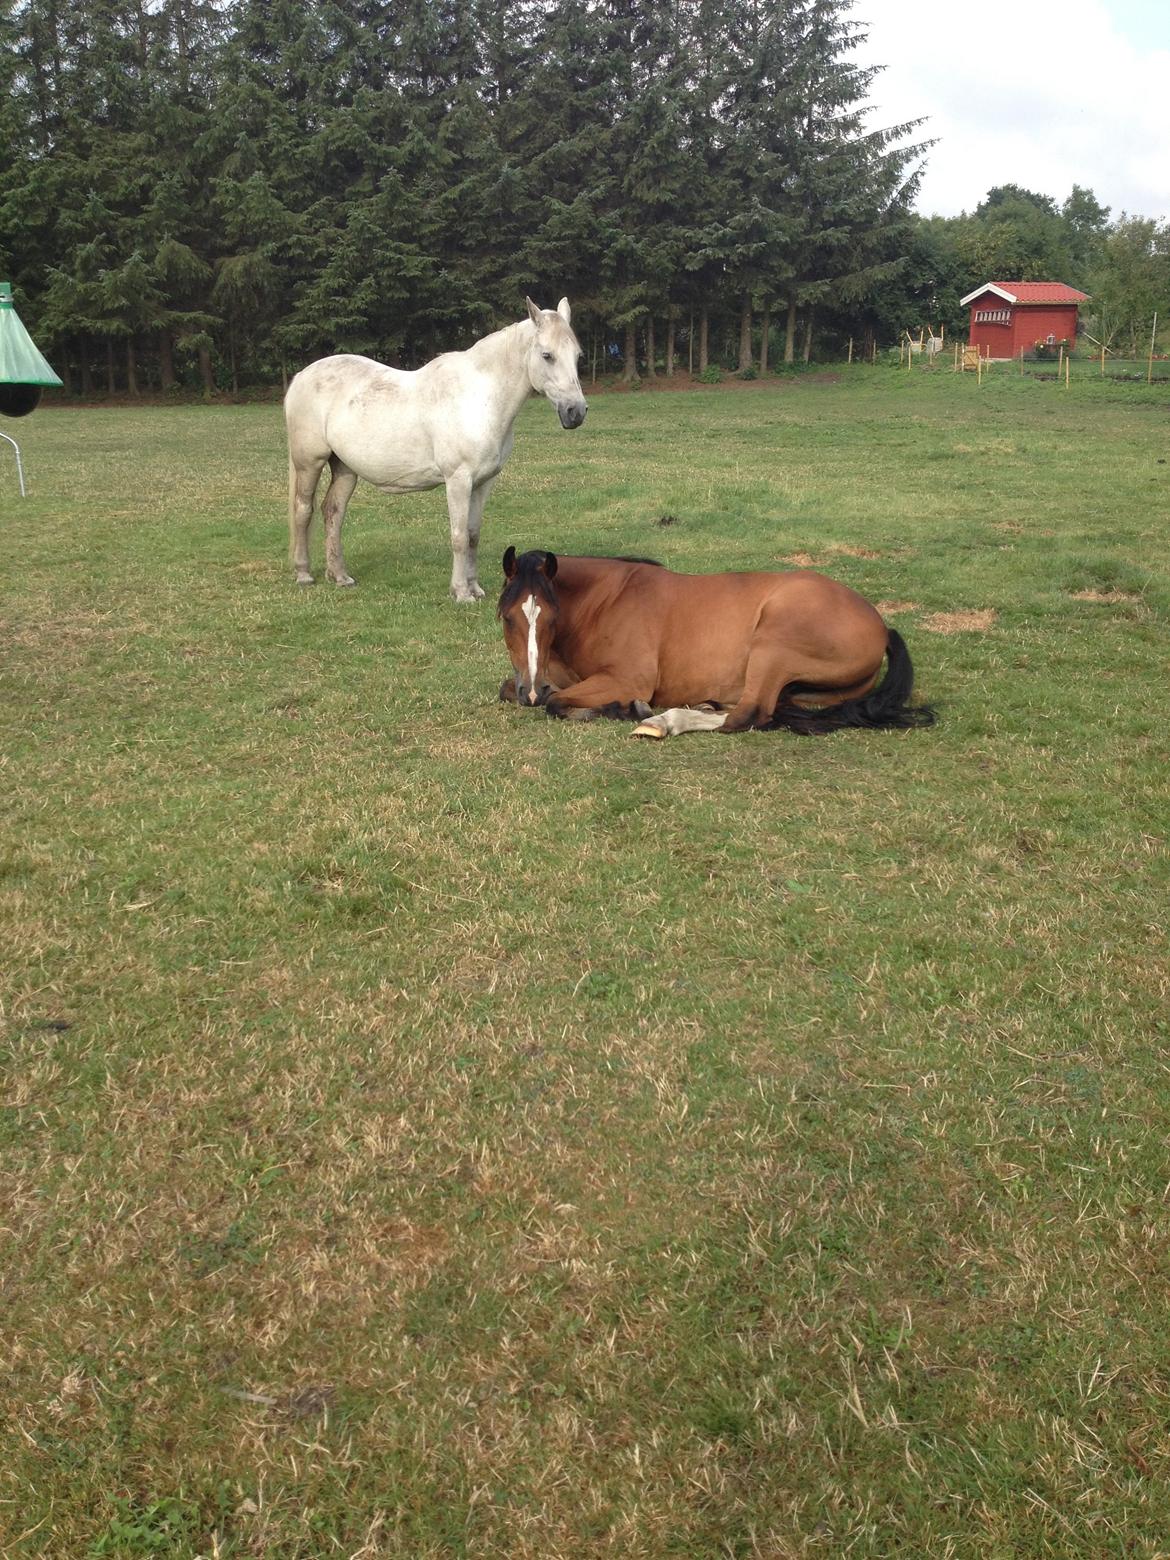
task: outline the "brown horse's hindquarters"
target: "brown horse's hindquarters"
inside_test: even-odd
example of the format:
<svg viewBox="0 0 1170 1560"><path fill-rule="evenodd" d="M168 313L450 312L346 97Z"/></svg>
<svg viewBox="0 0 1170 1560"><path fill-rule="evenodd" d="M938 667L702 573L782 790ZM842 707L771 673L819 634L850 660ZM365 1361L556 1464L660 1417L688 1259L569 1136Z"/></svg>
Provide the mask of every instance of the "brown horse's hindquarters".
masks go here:
<svg viewBox="0 0 1170 1560"><path fill-rule="evenodd" d="M886 627L875 610L850 592L831 614L802 610L803 604L780 593L762 607L751 640L739 690L722 730L729 732L771 724L777 709L795 696L819 706L841 703L868 693L877 681L886 649Z"/></svg>

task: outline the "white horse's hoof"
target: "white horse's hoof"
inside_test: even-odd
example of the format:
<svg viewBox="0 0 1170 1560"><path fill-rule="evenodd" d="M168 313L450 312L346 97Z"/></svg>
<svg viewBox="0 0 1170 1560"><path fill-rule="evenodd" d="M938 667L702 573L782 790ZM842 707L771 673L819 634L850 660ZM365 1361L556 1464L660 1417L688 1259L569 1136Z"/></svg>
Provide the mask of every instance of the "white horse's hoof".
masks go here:
<svg viewBox="0 0 1170 1560"><path fill-rule="evenodd" d="M667 731L665 722L661 715L642 722L633 729L632 736L661 740L666 737Z"/></svg>
<svg viewBox="0 0 1170 1560"><path fill-rule="evenodd" d="M343 576L329 576L333 583L339 587L348 588L356 585L356 580L347 574Z"/></svg>
<svg viewBox="0 0 1170 1560"><path fill-rule="evenodd" d="M485 592L477 583L469 587L452 588L450 594L457 603L464 604L474 603L485 598Z"/></svg>
<svg viewBox="0 0 1170 1560"><path fill-rule="evenodd" d="M299 586L309 586L315 584L315 577L308 573L298 573L296 577L296 584Z"/></svg>

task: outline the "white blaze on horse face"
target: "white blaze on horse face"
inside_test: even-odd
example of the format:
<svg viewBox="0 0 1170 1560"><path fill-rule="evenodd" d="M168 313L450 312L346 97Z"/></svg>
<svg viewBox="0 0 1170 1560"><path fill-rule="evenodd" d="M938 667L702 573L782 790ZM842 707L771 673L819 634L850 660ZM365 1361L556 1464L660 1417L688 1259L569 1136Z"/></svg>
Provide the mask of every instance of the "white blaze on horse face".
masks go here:
<svg viewBox="0 0 1170 1560"><path fill-rule="evenodd" d="M529 625L528 645L529 703L535 705L538 695L536 684L538 668L538 651L536 625L542 608L531 593L522 606L522 611Z"/></svg>

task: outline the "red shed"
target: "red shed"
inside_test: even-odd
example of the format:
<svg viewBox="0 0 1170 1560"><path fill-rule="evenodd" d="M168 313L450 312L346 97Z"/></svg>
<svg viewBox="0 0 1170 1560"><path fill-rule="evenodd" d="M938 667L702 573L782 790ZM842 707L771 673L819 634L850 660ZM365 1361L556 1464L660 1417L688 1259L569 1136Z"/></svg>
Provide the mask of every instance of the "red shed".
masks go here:
<svg viewBox="0 0 1170 1560"><path fill-rule="evenodd" d="M970 306L969 346L978 348L984 357L1007 359L1017 356L1021 350L1032 351L1038 342L1056 347L1062 340L1072 349L1076 340L1078 306L1088 300L1088 295L1063 284L1054 282L1000 281L983 284L960 300L962 306Z"/></svg>

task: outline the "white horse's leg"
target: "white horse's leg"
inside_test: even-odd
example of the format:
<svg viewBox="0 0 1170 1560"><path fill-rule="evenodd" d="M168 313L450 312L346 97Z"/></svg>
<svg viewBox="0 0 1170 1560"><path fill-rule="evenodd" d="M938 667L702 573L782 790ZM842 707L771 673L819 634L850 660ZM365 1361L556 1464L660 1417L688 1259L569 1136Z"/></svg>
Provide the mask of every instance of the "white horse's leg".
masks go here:
<svg viewBox="0 0 1170 1560"><path fill-rule="evenodd" d="M303 585L314 584L309 557L309 534L318 482L325 463L324 459L306 461L298 465L290 455L289 472L290 558L295 569L297 583Z"/></svg>
<svg viewBox="0 0 1170 1560"><path fill-rule="evenodd" d="M675 735L698 730L715 730L721 728L727 718L727 712L697 708L677 707L650 717L634 728L633 735L650 738L661 739L669 735Z"/></svg>
<svg viewBox="0 0 1170 1560"><path fill-rule="evenodd" d="M468 571L467 576L469 587L479 597L483 597L484 593L478 582L478 545L485 504L496 479L492 477L473 489L470 496L468 519Z"/></svg>
<svg viewBox="0 0 1170 1560"><path fill-rule="evenodd" d="M358 480L357 475L334 454L330 459L332 479L326 493L323 505L326 539L326 577L342 586L353 586L356 582L347 572L342 549L341 533L347 507Z"/></svg>
<svg viewBox="0 0 1170 1560"><path fill-rule="evenodd" d="M460 472L447 479L446 488L453 559L450 593L457 602L473 602L484 597L485 593L476 580L471 562L470 525L473 491L470 477Z"/></svg>

